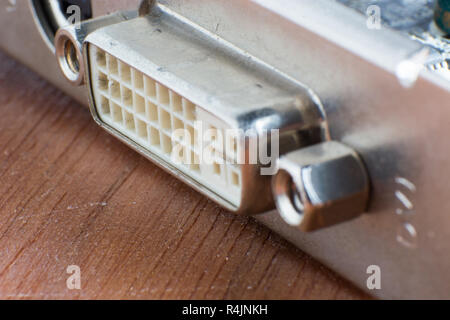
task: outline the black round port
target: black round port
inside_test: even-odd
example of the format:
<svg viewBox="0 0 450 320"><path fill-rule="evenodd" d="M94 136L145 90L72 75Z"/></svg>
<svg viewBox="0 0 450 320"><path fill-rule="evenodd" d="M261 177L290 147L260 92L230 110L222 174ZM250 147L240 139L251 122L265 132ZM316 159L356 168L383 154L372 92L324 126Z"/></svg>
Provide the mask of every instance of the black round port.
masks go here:
<svg viewBox="0 0 450 320"><path fill-rule="evenodd" d="M443 31L447 38L449 38L450 36L450 0L437 0L436 3L434 18L436 25Z"/></svg>

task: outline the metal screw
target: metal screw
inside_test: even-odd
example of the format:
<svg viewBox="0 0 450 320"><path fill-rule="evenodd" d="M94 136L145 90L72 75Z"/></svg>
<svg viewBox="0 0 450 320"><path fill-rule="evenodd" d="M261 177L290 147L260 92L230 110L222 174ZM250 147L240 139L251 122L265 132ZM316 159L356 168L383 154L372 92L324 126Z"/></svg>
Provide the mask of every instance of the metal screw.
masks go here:
<svg viewBox="0 0 450 320"><path fill-rule="evenodd" d="M366 210L369 194L369 180L364 165L354 150L340 143L333 141L328 141L305 148L286 154L278 160L279 171L273 180L273 191L278 210L282 218L289 224L297 227L303 231L311 231L330 226L357 217Z"/></svg>

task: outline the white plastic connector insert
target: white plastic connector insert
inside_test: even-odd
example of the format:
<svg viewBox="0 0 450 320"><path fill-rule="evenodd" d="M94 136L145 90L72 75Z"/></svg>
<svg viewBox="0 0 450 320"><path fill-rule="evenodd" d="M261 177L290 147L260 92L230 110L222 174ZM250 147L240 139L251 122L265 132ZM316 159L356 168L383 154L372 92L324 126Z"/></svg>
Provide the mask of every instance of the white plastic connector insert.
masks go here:
<svg viewBox="0 0 450 320"><path fill-rule="evenodd" d="M156 155L196 181L204 185L237 207L240 203L241 189L241 172L240 167L236 165L238 152L227 152L227 157L218 149L210 153L217 155L218 159L212 163L201 161L201 140L198 136L196 121L200 121L202 127L211 130L222 130L221 137L226 137L222 123L213 119L201 107L197 106L174 91L97 47L91 44L89 50L91 71L91 85L97 113L101 120L148 151ZM178 129L184 129L189 133L190 139L178 139L173 133ZM183 146L178 154L173 153L174 145ZM209 147L213 149L217 146L212 142ZM237 149L237 141L233 144Z"/></svg>

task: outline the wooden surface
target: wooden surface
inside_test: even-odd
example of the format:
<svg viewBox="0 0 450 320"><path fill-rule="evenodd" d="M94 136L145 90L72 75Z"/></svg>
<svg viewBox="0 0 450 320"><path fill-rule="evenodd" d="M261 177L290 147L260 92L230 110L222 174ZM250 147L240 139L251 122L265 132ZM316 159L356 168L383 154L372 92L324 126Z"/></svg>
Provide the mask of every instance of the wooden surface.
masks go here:
<svg viewBox="0 0 450 320"><path fill-rule="evenodd" d="M14 60L0 53L0 298L60 299L64 298L199 299L266 299L356 299L368 297L353 286L252 219L231 215L155 166L107 134L94 123L87 110ZM68 265L78 265L81 270L81 290L69 290L66 285Z"/></svg>

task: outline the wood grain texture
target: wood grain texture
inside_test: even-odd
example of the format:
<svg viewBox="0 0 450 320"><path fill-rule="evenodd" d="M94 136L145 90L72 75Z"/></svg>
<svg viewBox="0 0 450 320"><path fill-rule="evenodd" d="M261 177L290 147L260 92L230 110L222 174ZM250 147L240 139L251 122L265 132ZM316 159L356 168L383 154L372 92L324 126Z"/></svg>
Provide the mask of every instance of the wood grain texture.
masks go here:
<svg viewBox="0 0 450 320"><path fill-rule="evenodd" d="M158 168L98 128L86 109L10 58L0 52L0 298L62 299L66 298L139 299L336 299L360 299L369 297L258 223L252 218L238 217L228 213ZM81 290L69 290L66 286L66 267L77 264L81 269Z"/></svg>

